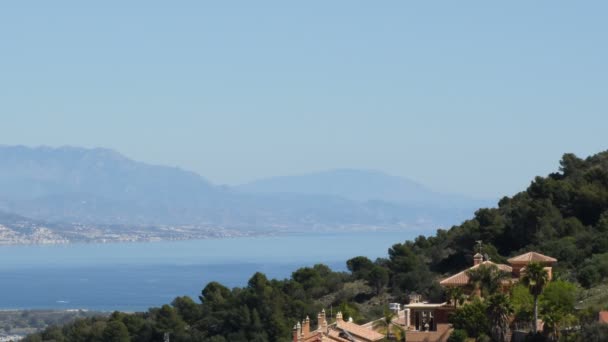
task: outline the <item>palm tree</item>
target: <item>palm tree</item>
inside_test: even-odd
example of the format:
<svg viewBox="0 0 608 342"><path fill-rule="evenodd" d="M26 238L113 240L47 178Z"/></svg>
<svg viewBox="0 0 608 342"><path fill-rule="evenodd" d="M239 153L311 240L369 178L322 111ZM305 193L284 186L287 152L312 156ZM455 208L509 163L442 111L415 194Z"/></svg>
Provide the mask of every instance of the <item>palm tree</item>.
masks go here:
<svg viewBox="0 0 608 342"><path fill-rule="evenodd" d="M560 322L561 318L560 315L562 314L557 311L552 311L543 313L543 317L544 327L545 332L549 331L548 332L549 337L556 341L559 340Z"/></svg>
<svg viewBox="0 0 608 342"><path fill-rule="evenodd" d="M453 287L448 289L448 294L449 298L452 302L455 308L459 307L457 306L463 304L465 300L465 297L463 291L461 287Z"/></svg>
<svg viewBox="0 0 608 342"><path fill-rule="evenodd" d="M577 317L572 314L566 313L558 309L547 311L546 310L543 314L544 329L552 340L559 341L561 333L562 327L567 326L572 326L576 325Z"/></svg>
<svg viewBox="0 0 608 342"><path fill-rule="evenodd" d="M474 269L469 270L466 272L469 278L468 285L472 289L472 294L481 297L481 292L482 282L488 269L485 265L481 265Z"/></svg>
<svg viewBox="0 0 608 342"><path fill-rule="evenodd" d="M507 336L509 332L509 320L514 311L514 309L506 295L501 293L497 293L488 298L487 303L487 312L491 325L491 334L494 341L503 342L507 342L508 340Z"/></svg>
<svg viewBox="0 0 608 342"><path fill-rule="evenodd" d="M527 286L530 293L534 299L534 332L537 333L538 311L538 298L542 293L549 280L548 273L540 263L532 262L526 266L525 272L521 280L524 285Z"/></svg>
<svg viewBox="0 0 608 342"><path fill-rule="evenodd" d="M495 264L481 264L476 268L466 271L469 278L469 285L473 288L473 292L482 297L498 292L502 284L502 281L509 275L504 271L500 270Z"/></svg>
<svg viewBox="0 0 608 342"><path fill-rule="evenodd" d="M386 308L384 310L383 318L374 321L372 325L374 329L378 329L386 332L386 339L388 340L391 333L395 336L397 341L402 341L404 337L403 335L404 333L402 329L398 326L393 323L393 320L396 316L395 312Z"/></svg>

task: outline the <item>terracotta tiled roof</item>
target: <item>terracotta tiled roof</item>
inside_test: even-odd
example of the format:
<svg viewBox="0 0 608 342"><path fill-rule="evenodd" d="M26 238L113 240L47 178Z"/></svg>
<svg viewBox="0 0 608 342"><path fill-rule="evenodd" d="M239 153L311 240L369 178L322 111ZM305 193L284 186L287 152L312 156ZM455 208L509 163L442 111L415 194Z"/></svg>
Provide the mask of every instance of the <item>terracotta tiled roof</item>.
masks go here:
<svg viewBox="0 0 608 342"><path fill-rule="evenodd" d="M431 309L436 309L446 305L447 304L446 302L440 303L428 303L422 302L424 303L414 303L406 304L405 307L408 308Z"/></svg>
<svg viewBox="0 0 608 342"><path fill-rule="evenodd" d="M518 264L534 262L547 263L553 263L557 262L557 259L547 256L541 254L536 252L529 252L509 259L508 258L508 262L512 264Z"/></svg>
<svg viewBox="0 0 608 342"><path fill-rule="evenodd" d="M485 261L468 269L440 281L440 285L447 286L461 285L465 285L469 283L469 277L467 273L469 270L473 270L477 268L481 265L494 265L498 267L498 269L504 272L511 273L512 271L512 267L502 264L496 264L490 261Z"/></svg>
<svg viewBox="0 0 608 342"><path fill-rule="evenodd" d="M385 336L371 329L365 328L359 325L349 322L342 321L337 324L337 328L345 330L351 334L364 339L367 341L378 341L383 339Z"/></svg>
<svg viewBox="0 0 608 342"><path fill-rule="evenodd" d="M302 342L319 342L323 340L323 335L321 331L312 331L308 336L304 336L302 340Z"/></svg>
<svg viewBox="0 0 608 342"><path fill-rule="evenodd" d="M608 323L608 311L600 311L599 313L598 322L601 323Z"/></svg>
<svg viewBox="0 0 608 342"><path fill-rule="evenodd" d="M342 338L339 336L340 332L335 330L330 330L328 334L328 337L333 341L346 342L350 342L349 340Z"/></svg>
<svg viewBox="0 0 608 342"><path fill-rule="evenodd" d="M462 271L452 276L447 278L440 281L440 285L464 285L468 284L469 280L469 277L466 273L466 271Z"/></svg>
<svg viewBox="0 0 608 342"><path fill-rule="evenodd" d="M402 316L404 317L397 317L392 320L392 323L395 324L402 326L404 326L408 325L408 322L406 322L406 317Z"/></svg>

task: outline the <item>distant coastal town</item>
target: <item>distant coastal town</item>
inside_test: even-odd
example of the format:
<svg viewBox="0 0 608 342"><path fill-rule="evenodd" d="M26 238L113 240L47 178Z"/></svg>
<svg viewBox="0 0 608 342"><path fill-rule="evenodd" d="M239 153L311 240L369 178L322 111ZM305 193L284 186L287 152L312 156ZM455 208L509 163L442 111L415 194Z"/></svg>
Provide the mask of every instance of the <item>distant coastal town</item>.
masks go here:
<svg viewBox="0 0 608 342"><path fill-rule="evenodd" d="M401 231L416 232L424 228L417 226L404 226L388 227L369 225L338 225L334 226L320 225L313 225L305 229L298 227L272 226L265 229L254 229L249 227L237 228L229 228L210 225L99 225L82 223L60 224L42 224L30 220L8 224L0 224L0 245L46 245L80 243L111 243L171 241L255 237L274 236L306 232L358 232Z"/></svg>
<svg viewBox="0 0 608 342"><path fill-rule="evenodd" d="M205 227L189 225L179 226L102 226L82 224L70 224L59 229L27 222L14 224L10 226L0 224L0 245L32 245L55 244L85 243L145 242L179 240L248 237L275 234L277 231L259 231L228 229L219 227Z"/></svg>

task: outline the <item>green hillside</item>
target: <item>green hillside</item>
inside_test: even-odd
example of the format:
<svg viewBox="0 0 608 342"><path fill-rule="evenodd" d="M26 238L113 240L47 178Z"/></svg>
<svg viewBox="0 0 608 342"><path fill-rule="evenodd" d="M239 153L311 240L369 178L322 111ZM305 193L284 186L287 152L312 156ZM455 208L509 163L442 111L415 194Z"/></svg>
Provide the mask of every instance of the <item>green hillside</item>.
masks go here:
<svg viewBox="0 0 608 342"><path fill-rule="evenodd" d="M608 273L608 237L608 152L603 152L585 159L581 159L572 154L565 154L560 163L560 170L545 177L536 177L526 191L521 192L510 198L506 197L500 200L496 209L480 209L475 213L475 217L447 231L439 230L435 236L428 238L420 237L413 242L406 242L405 247L416 254L431 271L439 273L446 273L469 266L472 261L472 247L478 239L484 242L485 250L493 259L501 261L505 258L531 249L558 258L557 271L564 277L578 280L583 286L587 287L598 284Z"/></svg>

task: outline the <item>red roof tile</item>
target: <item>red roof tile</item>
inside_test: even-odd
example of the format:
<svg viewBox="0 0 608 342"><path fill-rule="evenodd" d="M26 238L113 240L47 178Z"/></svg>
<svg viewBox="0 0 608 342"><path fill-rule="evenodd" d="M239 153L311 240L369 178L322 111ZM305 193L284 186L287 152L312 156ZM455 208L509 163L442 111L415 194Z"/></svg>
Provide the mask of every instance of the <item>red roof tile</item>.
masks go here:
<svg viewBox="0 0 608 342"><path fill-rule="evenodd" d="M498 267L498 269L504 272L511 273L512 269L510 266L502 264L496 264L490 261L485 261L468 269L456 274L444 279L440 281L440 285L446 286L461 285L465 285L469 283L469 277L467 273L470 270L476 269L481 265L494 265Z"/></svg>
<svg viewBox="0 0 608 342"><path fill-rule="evenodd" d="M608 311L600 311L598 316L598 322L601 323L608 323Z"/></svg>
<svg viewBox="0 0 608 342"><path fill-rule="evenodd" d="M529 252L524 254L508 259L508 262L512 264L526 264L531 262L548 263L553 263L557 262L557 259L535 252Z"/></svg>
<svg viewBox="0 0 608 342"><path fill-rule="evenodd" d="M382 340L385 336L371 329L365 328L359 325L349 322L342 321L337 324L338 328L348 331L349 333L358 337L363 338L368 341L375 341Z"/></svg>

